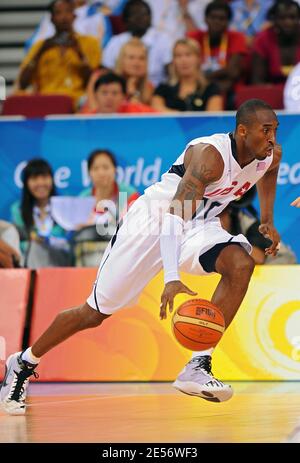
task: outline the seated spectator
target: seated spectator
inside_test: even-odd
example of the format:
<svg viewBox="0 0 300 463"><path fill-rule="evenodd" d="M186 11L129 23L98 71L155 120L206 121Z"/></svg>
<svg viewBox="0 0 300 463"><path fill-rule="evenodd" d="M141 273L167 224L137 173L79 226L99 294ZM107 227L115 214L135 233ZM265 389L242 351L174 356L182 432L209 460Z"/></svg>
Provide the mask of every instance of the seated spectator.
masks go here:
<svg viewBox="0 0 300 463"><path fill-rule="evenodd" d="M52 170L49 164L43 159L33 159L28 163L23 172L23 189L21 202L18 201L12 205L11 212L13 222L17 227L19 231L21 239L21 248L25 256L25 265L36 268L42 266L48 266L65 265L70 262L69 245L66 233L62 228L55 223L51 215L51 207L50 202L51 196L55 196L55 190ZM43 255L42 261L38 262L38 254ZM43 265L46 263L50 265Z"/></svg>
<svg viewBox="0 0 300 463"><path fill-rule="evenodd" d="M99 77L94 86L93 98L89 98L87 104L82 107L80 111L81 114L101 114L124 113L139 113L156 112L152 107L139 103L132 103L127 101L126 96L126 83L124 79L116 74L112 73L108 73ZM91 103L91 107L87 105Z"/></svg>
<svg viewBox="0 0 300 463"><path fill-rule="evenodd" d="M76 265L93 266L97 266L109 240L115 231L115 227L119 220L139 195L135 188L129 185L116 182L116 173L117 163L114 155L109 151L105 149L97 149L92 152L88 159L88 171L93 185L85 190L79 195L83 197L94 196L95 200L95 207L91 214L87 223L83 224L79 227L80 231L75 235L74 240L77 244L75 247ZM97 224L97 229L91 226Z"/></svg>
<svg viewBox="0 0 300 463"><path fill-rule="evenodd" d="M45 94L62 94L70 96L76 101L84 94L85 88L92 70L96 68L100 62L100 52L98 43L96 39L92 37L79 35L73 31L73 26L74 16L72 4L67 0L55 0L51 5L51 16L56 32L54 36L46 40L37 42L32 48L22 63L18 83L19 89L24 90L31 86L34 92Z"/></svg>
<svg viewBox="0 0 300 463"><path fill-rule="evenodd" d="M247 53L246 38L242 33L229 30L229 25L232 18L232 12L230 6L226 3L215 0L208 4L205 11L205 17L208 29L207 31L200 30L188 33L189 37L193 38L199 42L201 50L201 68L209 82L213 82L217 83L222 93L226 94L227 100L227 105L226 109L233 109L233 95L234 87L241 78Z"/></svg>
<svg viewBox="0 0 300 463"><path fill-rule="evenodd" d="M73 26L75 32L82 35L90 35L96 38L102 49L112 36L112 31L110 19L100 11L100 9L86 0L68 0L73 3L75 18ZM29 49L32 45L38 41L47 39L55 35L55 27L51 19L51 14L46 13L34 33L26 43L26 48Z"/></svg>
<svg viewBox="0 0 300 463"><path fill-rule="evenodd" d="M233 235L237 235L241 233L246 237L252 246L252 251L251 255L256 264L280 265L281 264L293 264L297 263L296 256L292 249L281 241L280 249L275 257L265 255L265 249L269 247L272 242L261 234L259 230L260 222L258 213L252 203L256 194L256 188L252 187L240 199L231 202L228 206L220 215L221 224L223 228Z"/></svg>
<svg viewBox="0 0 300 463"><path fill-rule="evenodd" d="M269 10L273 4L273 0L233 0L230 4L233 13L233 17L229 27L232 29L241 32L246 36L249 47L257 33L269 26L269 22L267 18Z"/></svg>
<svg viewBox="0 0 300 463"><path fill-rule="evenodd" d="M272 26L258 34L254 40L252 54L252 81L254 84L267 83L284 83L295 65L300 61L300 7L297 2L290 0L278 0L271 9L270 14L270 18L272 22Z"/></svg>
<svg viewBox="0 0 300 463"><path fill-rule="evenodd" d="M166 77L166 66L170 63L171 59L172 42L167 34L157 30L151 26L151 11L149 5L143 0L129 0L126 4L123 11L123 20L126 31L111 38L104 50L103 55L103 64L110 68L114 68L122 46L133 37L138 37L145 45L148 51L148 71L149 79L155 87Z"/></svg>
<svg viewBox="0 0 300 463"><path fill-rule="evenodd" d="M144 44L136 37L134 37L122 46L115 68L116 73L124 78L126 82L126 90L127 100L131 102L137 102L146 104L150 104L153 91L153 86L148 79L147 72L147 50Z"/></svg>
<svg viewBox="0 0 300 463"><path fill-rule="evenodd" d="M223 109L223 99L216 84L207 82L200 68L200 49L198 43L192 39L181 39L176 42L173 52L173 61L171 66L173 77L169 84L160 84L155 91L152 101L152 106L159 111L166 112L189 111L219 111Z"/></svg>
<svg viewBox="0 0 300 463"><path fill-rule="evenodd" d="M0 268L9 268L20 267L21 261L20 243L19 236L18 232L15 226L5 221L0 220Z"/></svg>

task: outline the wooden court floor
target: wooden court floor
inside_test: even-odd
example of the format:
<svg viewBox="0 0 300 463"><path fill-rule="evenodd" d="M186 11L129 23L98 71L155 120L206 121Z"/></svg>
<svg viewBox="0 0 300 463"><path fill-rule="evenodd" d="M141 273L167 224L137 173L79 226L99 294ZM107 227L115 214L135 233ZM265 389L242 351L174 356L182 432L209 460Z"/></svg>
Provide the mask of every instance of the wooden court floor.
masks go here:
<svg viewBox="0 0 300 463"><path fill-rule="evenodd" d="M236 393L231 400L222 404L207 402L201 399L182 394L173 389L169 383L70 383L30 384L28 412L26 416L7 416L0 410L0 443L57 443L61 442L74 443L111 443L115 442L178 443L269 442L273 443L290 442L300 442L300 382L232 382Z"/></svg>

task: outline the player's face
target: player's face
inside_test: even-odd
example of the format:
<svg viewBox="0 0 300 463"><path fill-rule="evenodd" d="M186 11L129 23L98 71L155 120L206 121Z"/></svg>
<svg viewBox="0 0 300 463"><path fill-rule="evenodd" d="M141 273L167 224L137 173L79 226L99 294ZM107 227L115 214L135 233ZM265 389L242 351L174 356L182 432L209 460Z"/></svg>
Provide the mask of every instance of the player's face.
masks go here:
<svg viewBox="0 0 300 463"><path fill-rule="evenodd" d="M53 187L53 180L50 174L44 174L42 175L37 175L29 177L27 183L28 188L33 197L37 200L44 200L49 198Z"/></svg>
<svg viewBox="0 0 300 463"><path fill-rule="evenodd" d="M56 28L57 32L70 32L72 29L72 27L75 17L72 4L62 0L57 2L54 7L54 10L52 16L52 21Z"/></svg>
<svg viewBox="0 0 300 463"><path fill-rule="evenodd" d="M200 62L199 57L195 52L190 49L190 47L184 44L179 44L175 47L173 59L173 63L175 67L177 75L180 77L186 77L196 75L199 71Z"/></svg>
<svg viewBox="0 0 300 463"><path fill-rule="evenodd" d="M115 179L116 171L115 167L110 158L106 153L99 153L94 159L89 172L93 184L97 189L97 187L101 188L110 186L114 183Z"/></svg>
<svg viewBox="0 0 300 463"><path fill-rule="evenodd" d="M269 110L258 110L256 114L256 120L249 124L246 129L245 142L246 148L253 154L256 159L262 160L269 156L271 156L276 142L276 134L278 125L278 121L276 116L274 112Z"/></svg>
<svg viewBox="0 0 300 463"><path fill-rule="evenodd" d="M123 64L123 72L126 77L134 77L141 78L147 75L147 58L146 51L141 47L128 45L124 51Z"/></svg>
<svg viewBox="0 0 300 463"><path fill-rule="evenodd" d="M121 85L116 82L112 82L114 83L104 84L99 87L95 93L95 97L97 102L98 110L99 113L117 113L120 107L125 100L125 96L123 93Z"/></svg>

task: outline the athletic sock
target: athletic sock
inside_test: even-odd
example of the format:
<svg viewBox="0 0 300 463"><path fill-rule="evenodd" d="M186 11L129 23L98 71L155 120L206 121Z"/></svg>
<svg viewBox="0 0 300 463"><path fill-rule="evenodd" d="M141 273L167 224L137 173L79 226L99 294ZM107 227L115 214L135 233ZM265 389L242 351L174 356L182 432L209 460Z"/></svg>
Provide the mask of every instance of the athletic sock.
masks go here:
<svg viewBox="0 0 300 463"><path fill-rule="evenodd" d="M212 348L205 350L201 351L197 351L192 353L192 359L199 356L211 356L214 350L214 348Z"/></svg>
<svg viewBox="0 0 300 463"><path fill-rule="evenodd" d="M33 366L39 364L39 363L41 359L36 357L32 354L31 347L28 347L21 355L21 359L26 362Z"/></svg>

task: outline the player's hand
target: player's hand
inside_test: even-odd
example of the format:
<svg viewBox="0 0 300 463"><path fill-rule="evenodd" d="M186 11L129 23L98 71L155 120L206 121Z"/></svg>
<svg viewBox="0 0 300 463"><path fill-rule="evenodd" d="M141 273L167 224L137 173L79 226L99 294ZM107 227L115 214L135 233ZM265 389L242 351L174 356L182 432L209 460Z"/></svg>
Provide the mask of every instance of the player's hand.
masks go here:
<svg viewBox="0 0 300 463"><path fill-rule="evenodd" d="M296 198L291 204L291 206L294 206L300 208L300 197Z"/></svg>
<svg viewBox="0 0 300 463"><path fill-rule="evenodd" d="M271 255L276 256L280 248L280 236L273 224L268 223L264 223L259 226L259 232L266 238L270 239L272 242L271 246L265 249L265 254L267 255Z"/></svg>
<svg viewBox="0 0 300 463"><path fill-rule="evenodd" d="M194 296L198 294L191 290L179 280L175 280L177 281L172 281L166 284L163 292L161 297L160 314L160 319L162 320L167 318L167 307L169 304L169 310L170 314L173 311L174 299L177 294L181 293L185 293Z"/></svg>

